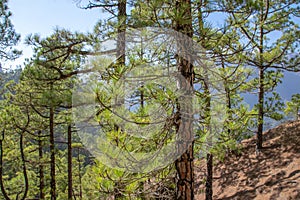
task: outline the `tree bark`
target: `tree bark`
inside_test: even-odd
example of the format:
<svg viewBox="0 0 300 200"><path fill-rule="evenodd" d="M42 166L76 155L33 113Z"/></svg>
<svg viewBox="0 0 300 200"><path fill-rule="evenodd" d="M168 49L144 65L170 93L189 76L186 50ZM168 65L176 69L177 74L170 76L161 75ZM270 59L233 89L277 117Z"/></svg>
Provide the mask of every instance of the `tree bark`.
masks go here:
<svg viewBox="0 0 300 200"><path fill-rule="evenodd" d="M51 189L50 190L51 200L56 200L56 185L55 168L55 151L54 134L54 110L53 105L50 105L50 110L49 125L49 129L50 137L49 135L50 149L50 185ZM51 86L51 91L52 89L52 84Z"/></svg>
<svg viewBox="0 0 300 200"><path fill-rule="evenodd" d="M258 122L257 139L257 148L258 150L262 149L263 138L262 137L263 130L264 112L264 72L262 68L260 68L259 75L259 97L258 102L259 100L258 109Z"/></svg>
<svg viewBox="0 0 300 200"><path fill-rule="evenodd" d="M178 108L179 115L177 120L180 124L177 123L176 127L179 140L177 147L179 152L184 151L180 157L175 161L175 165L177 173L176 192L176 199L181 200L190 200L194 199L194 176L193 161L194 157L193 146L193 141L191 113L191 100L189 94L193 93L192 92L193 84L193 72L192 57L189 52L192 52L190 41L179 41L184 38L178 38L179 49L184 56L177 58L178 71L182 76L184 80L179 80L179 89L184 91L187 95L179 97L181 102L185 102L184 105L180 105ZM193 35L192 23L191 6L191 0L177 0L176 3L176 25L175 30L187 36L191 39Z"/></svg>
<svg viewBox="0 0 300 200"><path fill-rule="evenodd" d="M81 168L80 154L80 150L81 149L77 148L77 153L78 157L77 155L78 167L78 171L79 187L79 199L82 200L82 195L83 197L82 192L82 183Z"/></svg>
<svg viewBox="0 0 300 200"><path fill-rule="evenodd" d="M125 57L126 39L126 33L125 35L126 29L126 5L127 1L125 0L118 0L118 21L117 34L118 32L117 39L117 61L118 67L123 67L125 66L125 62L126 56ZM126 186L119 182L115 182L114 185L114 199L122 199L125 197L122 193ZM123 105L124 103L124 99L119 99L117 103ZM115 129L117 129L121 128L117 125L115 125ZM117 142L116 140L117 144L118 146L118 140Z"/></svg>
<svg viewBox="0 0 300 200"><path fill-rule="evenodd" d="M10 200L9 196L8 195L4 186L3 177L3 143L5 135L5 131L3 129L2 134L0 141L0 183L1 191L5 199L6 200Z"/></svg>
<svg viewBox="0 0 300 200"><path fill-rule="evenodd" d="M208 135L208 139L207 143L208 147L208 152L206 156L206 171L207 171L205 187L205 192L206 200L212 200L213 194L213 190L212 186L213 180L213 156L210 152L210 148L212 144L210 135L209 137ZM210 124L211 122L211 102L209 86L208 79L207 69L204 68L203 78L204 77L202 84L203 83L205 99L205 114L204 112L205 125L207 133L205 134L211 134ZM200 44L204 47L206 46L206 42L204 39L203 30L204 32L204 23L203 18L202 7L206 5L205 4L202 0L197 3L198 9L198 15L199 35L200 33L199 38ZM225 89L227 97L227 105L228 111L230 110L231 106L230 97L230 93L229 89L226 84ZM224 61L222 57L222 66L224 69ZM230 132L230 129L228 129L228 132Z"/></svg>
<svg viewBox="0 0 300 200"><path fill-rule="evenodd" d="M262 5L260 16L260 36L259 53L260 57L259 58L259 85L258 104L258 119L257 140L257 150L263 149L262 148L263 140L262 135L263 131L264 115L264 69L264 62L263 58L264 48L263 49L264 43L264 28L263 26L265 18L263 7Z"/></svg>
<svg viewBox="0 0 300 200"><path fill-rule="evenodd" d="M117 56L118 64L125 65L125 57L126 37L125 33L126 29L126 0L119 0L118 3L118 21L117 34L118 32L117 39Z"/></svg>
<svg viewBox="0 0 300 200"><path fill-rule="evenodd" d="M209 153L208 155L207 153L207 159L206 157L207 165L206 164L207 168L206 183L205 198L207 200L212 200L213 194L213 186L212 188L213 180L213 155Z"/></svg>
<svg viewBox="0 0 300 200"><path fill-rule="evenodd" d="M67 140L68 144L68 200L72 200L72 192L73 188L72 183L72 128L70 123L68 126L68 130L67 132L68 136Z"/></svg>
<svg viewBox="0 0 300 200"><path fill-rule="evenodd" d="M212 138L213 134L211 130L211 96L209 88L208 75L207 69L205 67L204 72L204 79L203 83L205 99L205 106L204 110L205 110L204 116L205 122L204 126L206 127L206 134L208 134L207 141L207 147L208 147L207 151L208 151L206 159L206 168L207 172L206 179L206 200L212 200L213 192L212 184L213 182L213 155L211 154L212 142Z"/></svg>
<svg viewBox="0 0 300 200"><path fill-rule="evenodd" d="M39 198L42 200L45 198L44 191L44 175L43 158L43 146L41 136L41 131L39 131L38 134L39 137L38 138L39 155Z"/></svg>
<svg viewBox="0 0 300 200"><path fill-rule="evenodd" d="M23 143L23 134L24 132L20 134L20 140L19 144L21 157L22 163L22 167L24 179L24 186L25 186L23 195L21 199L21 200L25 200L26 197L28 192L28 188L29 188L27 172L26 165L24 150Z"/></svg>

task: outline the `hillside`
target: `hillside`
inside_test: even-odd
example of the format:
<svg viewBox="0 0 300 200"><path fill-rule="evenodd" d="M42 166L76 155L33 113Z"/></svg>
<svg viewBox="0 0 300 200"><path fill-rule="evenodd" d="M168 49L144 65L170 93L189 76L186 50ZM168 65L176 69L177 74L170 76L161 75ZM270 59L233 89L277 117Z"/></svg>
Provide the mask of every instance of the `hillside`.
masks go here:
<svg viewBox="0 0 300 200"><path fill-rule="evenodd" d="M295 200L300 199L300 120L292 122L288 122L278 126L275 128L267 131L263 134L265 142L263 150L257 155L255 149L255 138L251 138L243 141L241 154L237 155L232 154L227 156L224 161L215 165L214 170L214 182L213 186L214 192L214 199L231 200L274 200L280 199ZM205 188L204 184L196 185L197 194L196 199L205 199ZM196 169L197 183L199 183L205 178L204 162L202 167Z"/></svg>

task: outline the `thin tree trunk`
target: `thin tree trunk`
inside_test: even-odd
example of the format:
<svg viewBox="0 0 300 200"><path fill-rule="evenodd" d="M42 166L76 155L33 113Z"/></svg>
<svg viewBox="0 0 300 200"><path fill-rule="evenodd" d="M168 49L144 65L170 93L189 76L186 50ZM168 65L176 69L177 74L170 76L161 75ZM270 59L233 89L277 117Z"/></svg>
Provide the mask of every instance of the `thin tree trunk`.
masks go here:
<svg viewBox="0 0 300 200"><path fill-rule="evenodd" d="M211 109L211 105L210 100L211 102L209 87L207 80L208 80L207 70L205 68L204 71L204 75L203 73L204 79L203 84L204 88L205 102L205 112L204 116L205 122L205 126L207 130L207 134L211 134L210 124L211 122L211 115L210 113ZM206 177L205 192L206 200L212 200L213 194L213 190L212 186L213 182L213 156L211 153L207 153L206 158L206 169L207 173ZM199 37L200 44L204 47L206 46L206 42L204 39L203 30L204 32L204 26L202 8L206 4L202 0L197 3L198 9L198 15ZM228 98L227 105L229 108L231 107L229 90L226 90L230 88L226 87L225 89ZM207 143L208 147L208 151L210 151L211 143L211 139L209 135ZM224 65L223 58L222 59L222 67L226 67ZM230 132L230 129L228 129L228 132Z"/></svg>
<svg viewBox="0 0 300 200"><path fill-rule="evenodd" d="M177 173L176 192L176 199L181 200L190 200L194 199L194 176L193 161L194 157L193 146L193 141L191 113L191 100L188 95L186 97L182 96L181 102L186 102L178 108L179 115L178 118L180 125L178 123L176 128L177 130L178 137L181 141L177 146L179 152L184 151L180 157L175 161L175 165ZM177 60L178 70L184 79L185 80L179 80L179 85L180 89L185 91L187 95L188 94L191 94L193 86L193 68L191 55L188 55L191 51L192 53L191 44L187 44L191 41L178 41L179 46L180 45L179 49L181 53L186 54L184 57L179 57ZM191 38L193 35L192 23L191 6L191 0L180 0L176 2L176 12L178 16L176 16L176 25L175 29Z"/></svg>
<svg viewBox="0 0 300 200"><path fill-rule="evenodd" d="M125 33L126 29L126 5L127 1L125 0L119 0L118 3L118 25L117 30L118 34L117 39L117 57L118 65L122 67L126 66L125 65L125 57L126 37ZM124 197L122 193L126 186L119 182L115 182L114 189L114 199L123 199ZM120 99L118 103L123 105L124 103L124 99ZM115 128L118 130L120 127L116 125L115 124ZM118 141L116 141L117 143L118 146Z"/></svg>
<svg viewBox="0 0 300 200"><path fill-rule="evenodd" d="M213 186L212 188L213 180L213 155L209 153L208 155L207 153L206 163L207 161L206 167L207 165L207 171L206 182L205 199L208 200L212 200L213 194Z"/></svg>
<svg viewBox="0 0 300 200"><path fill-rule="evenodd" d="M50 137L49 136L50 147L50 189L51 200L56 200L56 185L55 168L55 150L54 133L54 109L52 104L51 102L50 109L49 127ZM52 84L51 86L51 91L52 89Z"/></svg>
<svg viewBox="0 0 300 200"><path fill-rule="evenodd" d="M21 157L22 163L22 167L24 179L24 184L25 186L23 196L21 199L21 200L25 200L26 196L27 196L29 184L28 183L28 179L26 165L24 150L23 143L23 133L21 133L20 136L20 140L19 144Z"/></svg>
<svg viewBox="0 0 300 200"><path fill-rule="evenodd" d="M264 67L263 55L264 51L263 44L264 46L264 30L263 26L265 18L263 7L262 5L260 16L260 37L259 52L260 56L259 61L259 85L258 104L258 120L257 139L257 150L258 150L262 149L263 143L262 133L263 133L264 113Z"/></svg>
<svg viewBox="0 0 300 200"><path fill-rule="evenodd" d="M118 22L117 33L118 31L117 40L117 56L118 64L125 65L125 53L126 37L125 33L126 29L126 0L119 0L118 3Z"/></svg>
<svg viewBox="0 0 300 200"><path fill-rule="evenodd" d="M207 69L204 69L204 79L203 83L205 99L205 109L204 107L205 112L204 117L205 121L205 125L208 136L207 139L207 147L208 147L207 151L208 151L206 159L207 174L206 179L206 200L212 200L213 194L213 190L212 186L213 182L213 156L210 151L211 151L212 145L212 135L213 137L211 130L211 96L209 88L208 75Z"/></svg>
<svg viewBox="0 0 300 200"><path fill-rule="evenodd" d="M10 200L9 196L8 195L4 186L3 177L3 143L5 135L5 131L3 129L2 134L2 136L0 140L0 183L1 191L5 200Z"/></svg>
<svg viewBox="0 0 300 200"><path fill-rule="evenodd" d="M39 155L39 197L40 199L44 199L45 198L44 193L44 175L43 158L43 146L41 136L41 131L39 131L38 134L39 137L38 138Z"/></svg>
<svg viewBox="0 0 300 200"><path fill-rule="evenodd" d="M204 83L205 87L205 92L204 92L206 96L205 118L207 130L206 130L208 135L209 134L207 138L208 138L206 142L207 142L208 150L209 153L207 153L206 162L207 173L206 180L206 200L212 200L213 194L213 190L212 186L213 182L213 156L210 152L212 145L212 135L210 126L211 120L210 109L211 111L210 98L210 94L208 86L205 84Z"/></svg>
<svg viewBox="0 0 300 200"><path fill-rule="evenodd" d="M224 86L226 97L226 112L228 119L229 122L233 121L232 120L232 116L231 111L232 107L231 98L231 91L229 86L228 79L225 74L224 81ZM224 58L221 54L221 61L222 69L226 70L224 59ZM228 126L227 131L228 135L230 135L231 131L231 130Z"/></svg>
<svg viewBox="0 0 300 200"><path fill-rule="evenodd" d="M72 128L70 123L68 126L68 136L67 140L68 144L68 200L72 200L72 192L73 188L72 183Z"/></svg>
<svg viewBox="0 0 300 200"><path fill-rule="evenodd" d="M81 165L80 156L80 152L79 148L77 148L77 152L78 156L77 155L78 167L78 171L79 185L79 194L80 200L82 200L82 184L81 169Z"/></svg>
<svg viewBox="0 0 300 200"><path fill-rule="evenodd" d="M263 130L264 112L264 105L263 107L264 101L264 72L262 68L261 67L259 74L259 94L258 114L258 122L257 139L257 148L258 150L262 149L263 138L262 137Z"/></svg>

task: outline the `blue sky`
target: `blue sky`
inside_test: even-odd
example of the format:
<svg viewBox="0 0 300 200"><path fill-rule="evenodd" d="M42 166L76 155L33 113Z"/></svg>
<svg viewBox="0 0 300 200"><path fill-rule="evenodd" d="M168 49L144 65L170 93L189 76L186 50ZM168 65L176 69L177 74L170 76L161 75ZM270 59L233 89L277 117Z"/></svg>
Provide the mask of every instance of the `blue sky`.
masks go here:
<svg viewBox="0 0 300 200"><path fill-rule="evenodd" d="M44 37L50 35L56 27L65 28L69 30L74 31L86 32L91 31L96 23L100 18L104 16L103 12L100 9L84 10L77 7L73 0L9 0L8 6L13 15L11 18L13 24L17 32L21 34L21 38L22 40L17 48L23 50L23 55L18 59L16 61L7 63L4 67L13 67L16 65L22 65L25 58L31 57L32 53L31 48L24 45L24 40L29 34L33 34L37 33Z"/></svg>

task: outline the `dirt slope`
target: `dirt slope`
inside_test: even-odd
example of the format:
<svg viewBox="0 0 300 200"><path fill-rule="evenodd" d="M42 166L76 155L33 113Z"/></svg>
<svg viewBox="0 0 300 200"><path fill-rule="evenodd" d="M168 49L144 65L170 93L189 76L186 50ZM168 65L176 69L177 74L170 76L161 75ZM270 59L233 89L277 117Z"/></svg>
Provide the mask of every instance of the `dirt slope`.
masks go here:
<svg viewBox="0 0 300 200"><path fill-rule="evenodd" d="M214 199L233 200L273 200L277 199L288 200L300 200L300 121L288 122L268 131L264 132L264 148L258 155L255 150L255 137L242 142L243 147L241 155L228 155L223 162L217 164L214 168L214 182L213 186L214 192ZM196 168L196 175L197 179L196 184L197 200L205 199L203 181L201 182L205 176L205 167Z"/></svg>

